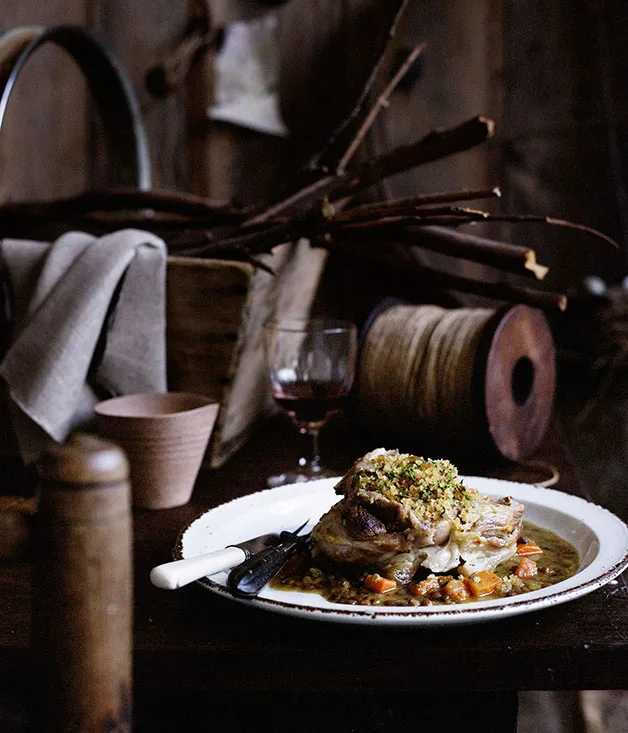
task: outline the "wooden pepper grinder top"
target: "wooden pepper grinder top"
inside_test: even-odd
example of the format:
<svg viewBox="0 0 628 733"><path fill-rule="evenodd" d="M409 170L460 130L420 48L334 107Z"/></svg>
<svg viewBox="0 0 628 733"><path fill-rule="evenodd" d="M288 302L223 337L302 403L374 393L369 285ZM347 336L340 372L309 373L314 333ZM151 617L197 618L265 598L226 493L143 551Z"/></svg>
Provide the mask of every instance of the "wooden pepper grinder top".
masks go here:
<svg viewBox="0 0 628 733"><path fill-rule="evenodd" d="M89 733L131 732L132 693L132 533L127 459L119 447L96 437L78 433L67 442L48 451L39 461L40 493L37 517L33 642L35 662L40 678L40 700L35 704L41 712L40 730Z"/></svg>

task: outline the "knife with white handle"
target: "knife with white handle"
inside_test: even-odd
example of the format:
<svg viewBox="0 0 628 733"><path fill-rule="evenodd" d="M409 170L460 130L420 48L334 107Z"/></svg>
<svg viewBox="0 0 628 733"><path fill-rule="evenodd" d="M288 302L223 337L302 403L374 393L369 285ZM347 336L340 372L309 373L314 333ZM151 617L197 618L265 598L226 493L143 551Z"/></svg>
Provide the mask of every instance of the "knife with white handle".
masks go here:
<svg viewBox="0 0 628 733"><path fill-rule="evenodd" d="M256 538L238 543L220 550L162 564L152 569L150 575L151 582L157 587L169 590L177 589L203 577L212 575L232 568L242 563L256 553L279 542L279 534L266 534Z"/></svg>

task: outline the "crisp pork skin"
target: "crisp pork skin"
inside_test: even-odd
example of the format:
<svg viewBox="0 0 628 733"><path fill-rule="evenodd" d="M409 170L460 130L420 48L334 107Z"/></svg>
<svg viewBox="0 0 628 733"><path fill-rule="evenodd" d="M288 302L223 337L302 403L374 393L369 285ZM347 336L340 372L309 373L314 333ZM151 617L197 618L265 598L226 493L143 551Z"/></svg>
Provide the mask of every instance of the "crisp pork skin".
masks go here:
<svg viewBox="0 0 628 733"><path fill-rule="evenodd" d="M444 572L457 568L464 574L493 568L516 553L516 540L520 536L524 506L509 497L497 498L484 496L461 481L453 464L445 460L431 460L380 448L361 457L334 488L343 498L321 518L312 533L313 552L340 563L374 569L401 583L408 583L420 567L436 572Z"/></svg>

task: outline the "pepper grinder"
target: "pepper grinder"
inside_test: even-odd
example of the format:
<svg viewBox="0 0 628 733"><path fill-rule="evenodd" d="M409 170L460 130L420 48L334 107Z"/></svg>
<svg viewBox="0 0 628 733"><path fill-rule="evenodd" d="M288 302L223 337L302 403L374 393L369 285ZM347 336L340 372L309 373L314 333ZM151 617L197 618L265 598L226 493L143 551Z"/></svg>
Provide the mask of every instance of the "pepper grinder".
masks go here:
<svg viewBox="0 0 628 733"><path fill-rule="evenodd" d="M39 500L36 523L33 626L33 647L39 681L36 728L54 733L74 731L82 733L130 733L132 726L132 535L128 465L123 451L116 445L91 435L75 434L66 443L48 450L38 462Z"/></svg>

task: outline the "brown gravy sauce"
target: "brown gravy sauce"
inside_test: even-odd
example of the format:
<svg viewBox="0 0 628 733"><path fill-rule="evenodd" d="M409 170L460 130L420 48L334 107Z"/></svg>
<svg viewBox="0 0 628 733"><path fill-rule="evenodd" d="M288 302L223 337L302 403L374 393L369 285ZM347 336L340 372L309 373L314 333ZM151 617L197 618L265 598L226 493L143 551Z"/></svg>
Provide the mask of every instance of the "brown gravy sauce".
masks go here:
<svg viewBox="0 0 628 733"><path fill-rule="evenodd" d="M537 526L529 522L523 522L523 535L540 546L543 552L530 557L537 563L538 573L534 576L523 580L513 575L521 558L516 556L498 566L494 572L503 580L493 593L477 599L472 596L465 601L455 601L448 597L418 596L410 592L411 585L401 586L387 593L376 593L366 588L363 581L366 575L376 571L367 568L357 569L326 562L321 558L314 559L309 550L304 550L292 557L271 583L271 587L284 591L296 591L318 593L332 602L353 605L418 606L433 605L447 605L516 595L553 585L574 575L579 569L580 560L577 550L569 543L551 531ZM414 580L421 580L431 573L422 568L417 573ZM443 575L458 577L458 573L455 569Z"/></svg>

